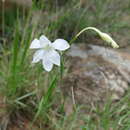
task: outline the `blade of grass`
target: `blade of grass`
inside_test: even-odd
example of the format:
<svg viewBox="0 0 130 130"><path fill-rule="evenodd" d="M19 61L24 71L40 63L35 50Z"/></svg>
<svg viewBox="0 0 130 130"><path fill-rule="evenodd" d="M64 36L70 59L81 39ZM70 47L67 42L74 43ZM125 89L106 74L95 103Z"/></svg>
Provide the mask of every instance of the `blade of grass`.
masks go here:
<svg viewBox="0 0 130 130"><path fill-rule="evenodd" d="M44 114L49 104L50 104L49 101L52 96L53 91L56 86L57 78L57 76L55 76L55 77L52 81L50 85L46 94L45 93L45 97L44 95L39 103L37 112L34 118L34 119L33 123L35 121L38 116L42 113Z"/></svg>
<svg viewBox="0 0 130 130"><path fill-rule="evenodd" d="M10 70L9 79L7 84L8 88L9 91L7 92L9 92L8 95L14 95L16 91L17 83L17 75L16 77L17 73L17 63L19 51L19 39L20 41L19 26L17 22L16 29L14 35L13 45L12 54L11 61Z"/></svg>
<svg viewBox="0 0 130 130"><path fill-rule="evenodd" d="M18 101L19 101L24 99L37 93L36 92L35 90L34 92L32 92L28 93L23 96L20 97L15 100Z"/></svg>

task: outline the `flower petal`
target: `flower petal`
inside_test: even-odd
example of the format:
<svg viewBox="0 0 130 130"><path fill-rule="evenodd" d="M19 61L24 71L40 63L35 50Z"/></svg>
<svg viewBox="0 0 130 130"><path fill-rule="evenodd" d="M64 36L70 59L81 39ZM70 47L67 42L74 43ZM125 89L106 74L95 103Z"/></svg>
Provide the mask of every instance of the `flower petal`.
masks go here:
<svg viewBox="0 0 130 130"><path fill-rule="evenodd" d="M34 54L32 63L36 63L40 61L43 57L44 55L44 51L42 50L37 50Z"/></svg>
<svg viewBox="0 0 130 130"><path fill-rule="evenodd" d="M51 42L45 35L42 35L39 40L42 47L46 47L45 46L52 43Z"/></svg>
<svg viewBox="0 0 130 130"><path fill-rule="evenodd" d="M35 39L31 42L30 49L37 49L41 48L40 41L37 39Z"/></svg>
<svg viewBox="0 0 130 130"><path fill-rule="evenodd" d="M43 57L42 63L45 70L49 72L50 71L51 71L53 67L53 63L49 60L46 58L48 57L44 58Z"/></svg>
<svg viewBox="0 0 130 130"><path fill-rule="evenodd" d="M63 51L69 48L70 46L66 40L62 39L58 39L56 40L52 43L54 48L58 50Z"/></svg>
<svg viewBox="0 0 130 130"><path fill-rule="evenodd" d="M60 66L60 56L58 52L54 50L50 50L46 55L47 58L50 59L51 62L56 65Z"/></svg>

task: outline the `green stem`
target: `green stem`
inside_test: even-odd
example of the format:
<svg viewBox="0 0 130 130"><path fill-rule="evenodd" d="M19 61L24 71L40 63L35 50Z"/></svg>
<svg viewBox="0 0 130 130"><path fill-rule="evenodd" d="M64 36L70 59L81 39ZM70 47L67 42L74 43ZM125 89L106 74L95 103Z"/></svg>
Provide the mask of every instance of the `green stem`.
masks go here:
<svg viewBox="0 0 130 130"><path fill-rule="evenodd" d="M87 27L85 28L78 33L70 42L71 43L75 41L84 31L91 30L95 31L97 34L98 32L98 34L101 38L101 39L105 41L114 48L119 48L119 45L106 33L102 32L98 29L94 27Z"/></svg>
<svg viewBox="0 0 130 130"><path fill-rule="evenodd" d="M70 42L71 45L83 32L84 32L88 30L93 30L99 34L101 33L99 30L93 27L87 27L85 28L78 33Z"/></svg>

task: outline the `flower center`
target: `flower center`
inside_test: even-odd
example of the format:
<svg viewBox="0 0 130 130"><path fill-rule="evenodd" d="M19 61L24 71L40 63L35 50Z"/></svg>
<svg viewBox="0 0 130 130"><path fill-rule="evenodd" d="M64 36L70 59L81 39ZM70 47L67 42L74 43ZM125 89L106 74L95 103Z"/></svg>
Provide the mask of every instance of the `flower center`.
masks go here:
<svg viewBox="0 0 130 130"><path fill-rule="evenodd" d="M48 45L46 45L43 49L47 51L51 50L52 48L52 46Z"/></svg>

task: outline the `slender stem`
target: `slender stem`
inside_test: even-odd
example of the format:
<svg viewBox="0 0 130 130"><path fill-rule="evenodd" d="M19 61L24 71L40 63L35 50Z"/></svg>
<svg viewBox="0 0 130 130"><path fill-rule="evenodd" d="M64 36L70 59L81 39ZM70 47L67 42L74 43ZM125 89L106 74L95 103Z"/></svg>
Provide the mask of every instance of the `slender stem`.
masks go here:
<svg viewBox="0 0 130 130"><path fill-rule="evenodd" d="M71 88L72 99L73 105L74 110L76 110L76 105L74 93L73 86Z"/></svg>
<svg viewBox="0 0 130 130"><path fill-rule="evenodd" d="M89 30L93 30L99 34L101 33L99 30L93 27L87 27L85 28L78 33L70 42L71 45L83 32Z"/></svg>
<svg viewBox="0 0 130 130"><path fill-rule="evenodd" d="M93 27L87 27L85 28L78 33L75 37L76 37L76 39L85 31L89 30L93 30L99 34L101 33L99 30Z"/></svg>

